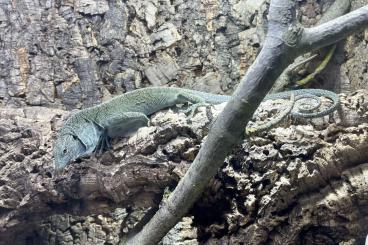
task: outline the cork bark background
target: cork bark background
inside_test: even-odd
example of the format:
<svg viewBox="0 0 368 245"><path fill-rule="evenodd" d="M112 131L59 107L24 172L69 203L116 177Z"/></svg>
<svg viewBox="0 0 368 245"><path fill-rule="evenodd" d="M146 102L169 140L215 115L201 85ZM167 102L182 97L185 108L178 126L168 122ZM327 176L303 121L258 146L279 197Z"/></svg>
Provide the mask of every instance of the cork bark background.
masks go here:
<svg viewBox="0 0 368 245"><path fill-rule="evenodd" d="M98 159L91 157L71 166L60 176L53 176L51 150L56 131L70 111L92 106L124 92L147 86L178 86L216 93L230 94L259 51L266 31L267 1L248 0L232 1L175 1L121 1L89 0L51 1L13 0L0 3L0 244L117 244L120 238L139 221L149 207L156 207L166 186L174 186L193 159L208 128L221 107L203 109L192 119L171 111L160 112L152 118L150 127L143 128L130 138L114 142L114 149ZM361 244L368 232L368 143L368 91L368 31L355 35L340 43L332 61L312 85L333 90L341 94L342 107L332 116L310 121L288 121L280 127L244 143L229 156L222 169L188 216L164 239L163 244L337 244ZM298 18L305 25L314 25L332 1L298 1ZM358 0L352 2L352 9L368 4L367 0ZM259 115L263 120L272 114L272 110ZM276 102L265 108L277 106Z"/></svg>

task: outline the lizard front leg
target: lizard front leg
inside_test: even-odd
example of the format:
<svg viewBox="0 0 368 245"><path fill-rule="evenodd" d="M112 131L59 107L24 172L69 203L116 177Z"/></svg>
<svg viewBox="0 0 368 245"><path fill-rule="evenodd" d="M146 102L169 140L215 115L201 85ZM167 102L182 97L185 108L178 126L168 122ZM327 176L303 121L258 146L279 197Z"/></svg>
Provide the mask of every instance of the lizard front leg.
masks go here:
<svg viewBox="0 0 368 245"><path fill-rule="evenodd" d="M140 112L126 112L119 114L112 114L108 115L108 118L101 120L100 125L104 130L99 140L98 146L96 147L95 152L102 153L106 149L110 148L111 144L111 138L122 137L126 137L137 131L138 128L148 125L149 119L146 115Z"/></svg>
<svg viewBox="0 0 368 245"><path fill-rule="evenodd" d="M202 98L198 96L190 94L183 93L179 93L177 96L177 101L180 103L189 102L193 104L187 109L183 112L188 115L189 114L192 118L198 107L203 106L208 106L209 104L205 102L206 101Z"/></svg>

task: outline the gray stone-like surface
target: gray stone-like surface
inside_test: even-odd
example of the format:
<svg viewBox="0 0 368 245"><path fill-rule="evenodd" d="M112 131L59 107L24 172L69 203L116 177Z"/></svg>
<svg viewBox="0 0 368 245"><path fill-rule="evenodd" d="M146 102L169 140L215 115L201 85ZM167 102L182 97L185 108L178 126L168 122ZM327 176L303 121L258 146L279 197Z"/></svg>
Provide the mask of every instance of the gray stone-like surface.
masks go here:
<svg viewBox="0 0 368 245"><path fill-rule="evenodd" d="M109 6L107 1L103 0L76 0L74 3L74 9L79 12L85 14L95 15L102 14L106 13L109 9Z"/></svg>
<svg viewBox="0 0 368 245"><path fill-rule="evenodd" d="M150 66L145 69L145 75L151 84L155 86L165 85L174 80L179 71L179 68L174 59L167 55L163 55L163 57L157 62L159 63Z"/></svg>

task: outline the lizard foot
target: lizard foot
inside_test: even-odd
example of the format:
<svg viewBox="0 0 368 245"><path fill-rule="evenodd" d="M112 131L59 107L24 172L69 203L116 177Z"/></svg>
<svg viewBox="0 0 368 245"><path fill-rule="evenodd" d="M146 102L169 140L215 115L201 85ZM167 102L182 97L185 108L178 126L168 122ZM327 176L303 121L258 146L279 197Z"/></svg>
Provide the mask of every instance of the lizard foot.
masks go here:
<svg viewBox="0 0 368 245"><path fill-rule="evenodd" d="M198 108L202 106L207 106L210 104L203 102L199 103L197 103L192 105L188 108L185 110L184 111L185 114L191 116L189 117L193 117Z"/></svg>
<svg viewBox="0 0 368 245"><path fill-rule="evenodd" d="M103 152L112 148L111 141L112 140L108 135L104 133L101 137L94 151L97 156L103 155L102 154Z"/></svg>

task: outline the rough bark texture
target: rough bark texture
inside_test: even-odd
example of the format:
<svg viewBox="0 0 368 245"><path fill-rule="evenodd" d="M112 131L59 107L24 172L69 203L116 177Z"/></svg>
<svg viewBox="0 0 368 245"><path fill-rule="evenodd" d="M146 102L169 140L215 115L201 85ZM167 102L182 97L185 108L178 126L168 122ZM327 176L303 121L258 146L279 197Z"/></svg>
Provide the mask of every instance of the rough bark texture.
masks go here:
<svg viewBox="0 0 368 245"><path fill-rule="evenodd" d="M73 165L54 181L50 151L55 131L60 125L64 109L85 108L117 94L150 84L165 86L175 84L201 90L230 93L256 56L264 32L261 25L266 8L258 1L103 1L76 0L72 1L16 1L0 3L0 162L0 244L62 243L67 244L116 244L121 236L139 220L147 207L156 206L165 186L173 186L194 158L200 143L216 111L204 110L191 120L171 112L159 113L152 120L153 127L144 128L133 137L115 142L113 151L105 154L99 159L84 159L80 165ZM210 244L223 243L235 244L246 241L250 243L300 243L304 241L323 244L333 244L339 241L361 242L367 233L368 193L367 118L367 93L363 91L343 97L343 113L331 120L340 126L326 128L328 119L312 121L314 126L294 126L287 129L280 128L244 144L234 152L202 198L192 210L193 218L188 218L166 237L165 244L195 244L199 241ZM334 61L317 79L341 90L350 91L367 87L367 47L368 31L353 36L340 46ZM315 22L331 2L301 1L299 14L303 23ZM368 1L353 1L353 9L365 5Z"/></svg>
<svg viewBox="0 0 368 245"><path fill-rule="evenodd" d="M236 244L246 240L253 244L282 242L295 243L306 239L322 244L351 240L361 241L368 231L366 227L368 208L367 182L368 166L368 124L367 91L360 91L353 95L342 95L342 109L335 116L310 121L286 122L283 126L243 144L240 148L235 149L202 198L192 210L193 221L199 232L188 230L188 225L181 224L183 231L177 232L166 238L166 244L172 244L173 239L190 239L194 245L197 240L210 244ZM174 183L181 177L196 154L201 140L206 133L211 120L220 110L218 105L217 110L203 108L192 120L171 111L159 112L152 119L152 126L143 128L130 138L115 142L113 151L105 153L100 159L84 159L81 164L72 164L63 175L53 179L50 152L52 137L52 124L54 111L42 108L2 109L0 145L1 153L0 191L1 201L1 240L13 244L34 242L78 244L84 242L102 244L106 242L116 244L120 235L126 233L142 216L143 208L155 206L165 187ZM263 120L275 113L275 103L268 103L262 107L274 109L259 112L259 117Z"/></svg>
<svg viewBox="0 0 368 245"><path fill-rule="evenodd" d="M186 214L203 193L211 180L216 176L218 170L232 150L244 139L244 128L252 118L255 112L282 72L298 56L308 51L320 49L342 40L368 27L368 5L355 10L350 13L316 27L308 28L301 28L296 22L296 2L292 0L272 0L269 9L268 17L269 21L267 35L262 48L256 59L243 77L224 109L219 115L213 124L196 157L183 177L174 190L148 223L143 228L140 232L128 240L127 245L153 245L159 243L162 239Z"/></svg>

